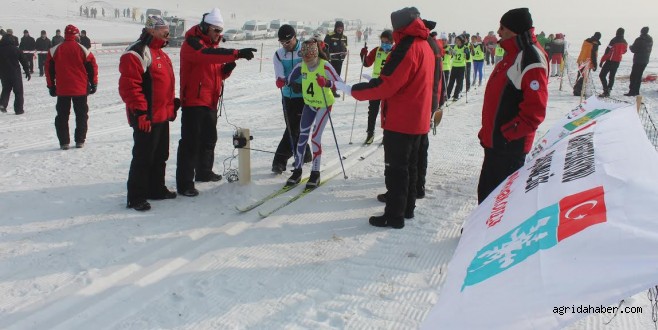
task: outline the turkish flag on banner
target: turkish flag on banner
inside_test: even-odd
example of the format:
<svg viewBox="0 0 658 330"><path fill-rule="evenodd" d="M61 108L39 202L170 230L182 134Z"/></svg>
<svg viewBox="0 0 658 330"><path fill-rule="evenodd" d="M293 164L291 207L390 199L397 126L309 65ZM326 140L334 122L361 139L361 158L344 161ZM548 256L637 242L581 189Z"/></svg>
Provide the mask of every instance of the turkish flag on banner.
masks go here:
<svg viewBox="0 0 658 330"><path fill-rule="evenodd" d="M606 221L606 208L604 198L604 188L601 186L565 197L559 203L560 212L558 230L558 242L575 234L590 226Z"/></svg>

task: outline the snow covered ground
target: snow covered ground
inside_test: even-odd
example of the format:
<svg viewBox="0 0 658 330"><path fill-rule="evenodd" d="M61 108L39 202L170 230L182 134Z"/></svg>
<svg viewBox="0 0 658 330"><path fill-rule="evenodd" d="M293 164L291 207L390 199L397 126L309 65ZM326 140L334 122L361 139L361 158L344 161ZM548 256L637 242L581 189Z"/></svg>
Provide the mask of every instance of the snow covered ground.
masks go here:
<svg viewBox="0 0 658 330"><path fill-rule="evenodd" d="M272 154L252 152L252 183L246 186L227 182L198 184L199 197L152 202L153 210L142 213L125 208L127 174L131 157L132 137L117 89L119 53L98 53L100 89L90 97L89 131L85 148L59 151L53 123L55 100L48 95L44 79L36 76L25 84L25 115L15 117L12 106L0 118L0 328L5 329L380 329L413 329L419 326L439 296L447 265L458 242L460 225L476 205L476 185L483 154L476 137L479 128L483 86L468 94L468 103L462 101L447 109L436 136L431 136L426 198L417 202L416 217L401 230L381 229L368 226L368 216L383 213L383 205L374 198L383 191L383 148L358 149L365 138L367 103L358 103L352 146L349 142L355 103L350 97L336 103L332 116L342 154L349 154L345 163L348 180L340 175L299 201L262 220L256 210L240 215L234 206L247 204L280 187L287 177L270 174ZM226 84L224 112L219 120L215 170L221 173L233 153L231 138L236 126L251 129L253 149L274 150L284 129L279 93L274 84L270 57L277 45L273 40L264 42L264 62L242 60ZM651 308L644 292L626 300L626 306L643 306L643 314L621 314L605 326L611 315L593 315L573 325L573 329L635 329L652 327ZM558 91L559 81L552 77L547 118L538 136L578 103L565 80L564 91ZM324 134L323 159L325 174L341 169L330 128ZM171 125L170 157L165 181L174 189L177 142L180 136L180 120ZM655 119L658 100L657 85L644 83L642 90ZM357 81L360 67L356 56L350 56L348 83ZM629 82L619 79L612 94L623 100ZM630 73L630 56L626 57L617 75L624 77ZM229 47L260 46L260 42L227 43ZM179 50L167 49L178 71ZM646 73L658 72L655 55ZM274 201L260 207L267 210L278 203ZM358 155L368 152L368 156L360 161ZM64 19L56 17L57 24L64 25ZM130 31L131 40L139 33Z"/></svg>

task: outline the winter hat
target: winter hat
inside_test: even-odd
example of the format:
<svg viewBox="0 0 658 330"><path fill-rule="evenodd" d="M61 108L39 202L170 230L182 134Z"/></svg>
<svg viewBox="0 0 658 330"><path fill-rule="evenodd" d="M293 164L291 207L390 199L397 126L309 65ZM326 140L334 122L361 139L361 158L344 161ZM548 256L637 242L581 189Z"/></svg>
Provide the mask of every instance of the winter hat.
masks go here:
<svg viewBox="0 0 658 330"><path fill-rule="evenodd" d="M533 21L530 13L528 8L516 8L508 11L502 16L500 20L500 24L510 30L517 34L520 34L530 29L533 25Z"/></svg>
<svg viewBox="0 0 658 330"><path fill-rule="evenodd" d="M420 13L417 8L413 7L407 7L391 13L391 21L394 31L396 31L405 27L412 23L415 19L420 17Z"/></svg>
<svg viewBox="0 0 658 330"><path fill-rule="evenodd" d="M380 38L386 38L390 41L393 41L393 34L391 30L387 29L381 33Z"/></svg>
<svg viewBox="0 0 658 330"><path fill-rule="evenodd" d="M435 28L437 23L433 21L425 20L427 19L422 19L423 22L426 28L428 28L430 31L434 29Z"/></svg>
<svg viewBox="0 0 658 330"><path fill-rule="evenodd" d="M301 45L300 53L304 56L309 55L318 56L318 47L317 42L310 42L310 40L314 40L315 39L310 39L306 41Z"/></svg>
<svg viewBox="0 0 658 330"><path fill-rule="evenodd" d="M224 21L221 14L219 9L217 8L213 8L209 13L205 14L203 18L203 22L208 23L208 24L222 28L224 27Z"/></svg>
<svg viewBox="0 0 658 330"><path fill-rule="evenodd" d="M344 23L341 21L337 21L336 20L334 29L339 28L344 28Z"/></svg>
<svg viewBox="0 0 658 330"><path fill-rule="evenodd" d="M618 28L616 32L616 36L623 37L625 32L626 31L622 28Z"/></svg>
<svg viewBox="0 0 658 330"><path fill-rule="evenodd" d="M73 35L77 35L79 34L79 30L76 26L72 25L67 25L65 29L65 34L66 36Z"/></svg>
<svg viewBox="0 0 658 330"><path fill-rule="evenodd" d="M443 31L440 35L440 39L444 39L447 40L447 34L444 32Z"/></svg>
<svg viewBox="0 0 658 330"><path fill-rule="evenodd" d="M41 34L44 35L48 33L44 30L41 30Z"/></svg>
<svg viewBox="0 0 658 330"><path fill-rule="evenodd" d="M145 26L145 28L150 29L155 29L159 27L167 27L167 25L161 17L155 16L149 16L146 21Z"/></svg>
<svg viewBox="0 0 658 330"><path fill-rule="evenodd" d="M648 34L649 30L649 27L643 27L641 30L641 34Z"/></svg>
<svg viewBox="0 0 658 330"><path fill-rule="evenodd" d="M290 25L288 24L283 24L285 25L281 25L278 31L278 37L280 41L286 41L291 39L296 36L296 32L294 28Z"/></svg>
<svg viewBox="0 0 658 330"><path fill-rule="evenodd" d="M27 33L29 34L29 31L28 30L24 30L23 32L24 34Z"/></svg>
<svg viewBox="0 0 658 330"><path fill-rule="evenodd" d="M11 29L7 29L6 32L8 34L13 35L13 30Z"/></svg>
<svg viewBox="0 0 658 330"><path fill-rule="evenodd" d="M592 38L595 40L600 40L601 36L601 33L597 31L598 32L595 32Z"/></svg>

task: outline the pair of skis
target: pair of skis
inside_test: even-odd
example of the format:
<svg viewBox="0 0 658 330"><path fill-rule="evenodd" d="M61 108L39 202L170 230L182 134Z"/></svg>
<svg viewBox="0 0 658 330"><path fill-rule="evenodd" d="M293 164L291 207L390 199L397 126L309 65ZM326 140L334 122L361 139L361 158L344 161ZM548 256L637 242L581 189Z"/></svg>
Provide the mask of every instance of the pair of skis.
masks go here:
<svg viewBox="0 0 658 330"><path fill-rule="evenodd" d="M342 173L339 169L334 169L334 171L328 174L314 187L306 187L302 190L286 199L281 203L272 209L259 211L259 215L261 218L265 218L287 206L304 197L314 190L323 185L330 180ZM306 183L310 177L305 177L297 185L284 186L268 195L246 206L236 206L236 208L241 214L252 210L270 201L291 191L301 184ZM374 147L370 150L361 154L358 160L363 160L368 156L376 151L380 144L382 137L378 137L371 145L363 144L353 149L342 157L345 159L349 158L359 150L368 149L368 147L372 146Z"/></svg>

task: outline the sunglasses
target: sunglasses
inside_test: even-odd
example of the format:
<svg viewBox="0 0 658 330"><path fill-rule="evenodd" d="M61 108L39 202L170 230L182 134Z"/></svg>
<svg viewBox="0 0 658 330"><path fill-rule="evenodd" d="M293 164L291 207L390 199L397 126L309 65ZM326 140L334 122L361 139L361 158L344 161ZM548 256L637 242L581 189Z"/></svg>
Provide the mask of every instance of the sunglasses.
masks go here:
<svg viewBox="0 0 658 330"><path fill-rule="evenodd" d="M282 40L278 41L283 45L286 46L290 44L292 41L292 39L290 39L286 41L280 41Z"/></svg>
<svg viewBox="0 0 658 330"><path fill-rule="evenodd" d="M210 30L214 31L216 33L221 34L223 31L223 29L219 28L214 28Z"/></svg>

